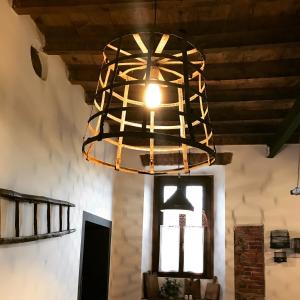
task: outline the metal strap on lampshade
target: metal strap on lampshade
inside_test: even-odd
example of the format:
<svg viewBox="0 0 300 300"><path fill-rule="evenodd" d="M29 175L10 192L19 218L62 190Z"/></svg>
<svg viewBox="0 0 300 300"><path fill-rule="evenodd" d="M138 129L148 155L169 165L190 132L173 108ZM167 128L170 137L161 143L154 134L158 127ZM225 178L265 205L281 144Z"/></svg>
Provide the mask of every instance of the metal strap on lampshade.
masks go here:
<svg viewBox="0 0 300 300"><path fill-rule="evenodd" d="M161 210L162 211L172 210L183 211L194 211L194 207L193 206L186 197L183 191L181 186L179 185L175 193L162 205Z"/></svg>

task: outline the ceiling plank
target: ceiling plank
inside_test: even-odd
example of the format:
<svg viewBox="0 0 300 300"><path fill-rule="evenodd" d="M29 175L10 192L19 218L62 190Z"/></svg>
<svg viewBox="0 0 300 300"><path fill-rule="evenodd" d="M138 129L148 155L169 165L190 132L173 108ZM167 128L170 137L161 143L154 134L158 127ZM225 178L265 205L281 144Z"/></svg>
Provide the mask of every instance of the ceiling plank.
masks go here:
<svg viewBox="0 0 300 300"><path fill-rule="evenodd" d="M235 107L227 108L209 109L210 117L211 121L215 122L218 121L225 121L248 120L260 120L265 119L263 120L274 119L283 119L287 114L289 110L288 108L284 109L275 109L270 108L262 110L245 110L235 109ZM167 112L162 110L157 112L156 116L155 123L159 124L164 121L178 121L178 116L173 112ZM132 111L128 111L126 115L126 120L133 122L142 122L142 116ZM194 108L194 114L200 114Z"/></svg>
<svg viewBox="0 0 300 300"><path fill-rule="evenodd" d="M272 101L279 100L283 101L287 99L295 99L299 91L299 87L273 88L246 88L242 89L238 88L234 89L224 89L220 90L212 89L207 86L208 101L210 106L210 103L219 102L231 102L233 106L234 104L233 102L261 101ZM95 92L87 90L85 94L85 100L87 104L94 104L94 96Z"/></svg>
<svg viewBox="0 0 300 300"><path fill-rule="evenodd" d="M158 13L160 13L160 9L165 9L167 8L178 15L178 11L185 9L195 10L206 18L211 17L218 16L222 13L225 18L236 15L234 8L238 8L239 14L245 17L251 14L255 15L268 14L284 14L292 8L296 11L300 10L298 1L288 0L283 1L281 0L264 1L260 0L244 1L242 6L243 10L243 15L240 8L235 1L224 0L220 1L214 0L159 0ZM100 12L105 8L109 8L114 10L143 7L147 7L149 10L153 10L153 0L100 0L44 0L13 0L13 6L16 12L20 14L40 14L80 12L88 12L93 11ZM210 14L211 10L215 10L215 14Z"/></svg>
<svg viewBox="0 0 300 300"><path fill-rule="evenodd" d="M213 100L211 97L212 93L221 93L227 90L240 89L249 91L255 89L263 90L266 89L272 89L279 91L280 94L280 95L284 95L286 91L280 91L278 90L283 89L292 90L296 88L300 88L300 76L288 76L284 77L260 78L241 79L229 80L206 80L206 88L209 101ZM87 91L95 91L97 86L97 81L73 81L73 84L79 84L83 86ZM282 98L278 96L273 99L278 99ZM191 86L194 84L191 82ZM263 97L263 95L260 96Z"/></svg>
<svg viewBox="0 0 300 300"><path fill-rule="evenodd" d="M202 49L204 52L214 48L222 48L233 47L250 46L268 44L276 44L300 42L300 26L295 26L291 27L281 27L275 30L267 29L249 31L229 32L220 31L218 34L197 34L188 36L189 41L195 44L198 49ZM44 50L46 53L55 55L66 54L82 54L87 53L92 55L95 54L99 54L108 42L115 38L119 34L114 31L111 36L107 33L103 36L103 32L94 37L92 36L77 37L72 35L65 35L61 37L55 34L48 36L46 34L46 43Z"/></svg>
<svg viewBox="0 0 300 300"><path fill-rule="evenodd" d="M232 109L234 106L234 110L244 110L253 111L264 110L268 110L272 107L272 110L283 110L290 109L293 105L295 101L294 99L281 99L281 101L275 100L266 100L244 101L222 101L224 102L219 101L217 102L209 101L208 106L209 110L228 109ZM121 108L123 103L120 101L116 102L112 101L109 108ZM199 108L199 103L195 103L191 102L191 109L195 109ZM126 105L129 106L134 106L132 105Z"/></svg>
<svg viewBox="0 0 300 300"><path fill-rule="evenodd" d="M130 23L129 17L132 17L132 12L128 11L128 17L124 17L124 11L122 11L122 16L127 23L120 22L111 24L107 22L97 23L92 23L87 20L71 24L71 26L59 26L54 23L49 23L48 19L45 19L39 16L34 18L42 32L49 38L62 38L66 36L73 38L80 38L84 37L97 38L101 37L104 32L106 36L114 38L118 35L132 33L150 31L164 32L168 33L181 34L185 33L186 37L195 36L212 35L224 33L250 32L264 30L275 31L285 28L290 28L300 25L299 14L289 14L280 16L280 23L277 15L252 17L246 20L242 18L236 19L227 19L223 17L222 19L203 19L199 18L194 21L174 18L174 20L170 19L166 23L165 18L154 27L152 20L148 23ZM105 10L101 13L108 14Z"/></svg>
<svg viewBox="0 0 300 300"><path fill-rule="evenodd" d="M282 123L278 131L272 139L268 145L269 145L269 153L268 157L271 158L275 157L280 151L282 147L290 138L294 133L296 129L300 126L300 97L299 97L290 111ZM299 139L297 142L299 143Z"/></svg>
<svg viewBox="0 0 300 300"><path fill-rule="evenodd" d="M300 42L298 43L268 44L262 45L247 46L239 47L219 48L215 48L209 49L203 52L205 56L207 64L230 63L252 62L263 61L274 61L284 59L293 59L300 58ZM67 54L61 55L66 64L82 64L86 65L95 63L96 64L101 64L103 60L103 56L100 52L96 55L82 54Z"/></svg>
<svg viewBox="0 0 300 300"><path fill-rule="evenodd" d="M244 63L213 64L207 64L204 73L207 81L230 80L242 79L265 78L292 76L300 75L300 59L286 59L288 60L250 62ZM79 83L82 81L97 81L99 76L100 66L96 65L84 65L79 64L75 65L69 65L69 80L74 83Z"/></svg>
<svg viewBox="0 0 300 300"><path fill-rule="evenodd" d="M275 119L276 120L280 120L275 122L273 118L271 121L267 120L257 120L261 122L254 123L253 121L246 122L242 122L241 120L224 123L225 122L212 122L213 133L216 134L257 134L261 133L266 134L274 134L278 129L281 119ZM110 131L114 132L119 131L120 126L115 125L110 126ZM177 132L174 130L166 130L165 133L174 134ZM125 129L130 131L130 128Z"/></svg>
<svg viewBox="0 0 300 300"><path fill-rule="evenodd" d="M169 154L158 154L154 155L154 164L157 166L173 166L177 165L179 164L177 163L182 161L182 156L177 153L173 153ZM218 153L217 152L215 161L212 165L227 165L231 163L232 161L233 153L229 152L224 152L222 153ZM195 165L193 164L198 164L207 160L207 155L204 153L189 153L188 157L190 164ZM140 155L141 161L144 167L149 166L150 160L150 156L148 155L150 154Z"/></svg>
<svg viewBox="0 0 300 300"><path fill-rule="evenodd" d="M260 134L254 133L256 134L214 134L214 138L213 138L215 146L216 145L264 145L268 144L273 135L271 134L266 134L258 133ZM137 139L133 138L128 139L124 142L126 143L130 143L131 145L140 146L145 146L149 145L149 143L145 143L145 141L141 141ZM287 142L288 143L297 143L299 140L300 135L296 134L291 137ZM159 141L155 144L158 146L167 146L166 142L160 141ZM195 136L197 137L195 138L203 138L201 137Z"/></svg>

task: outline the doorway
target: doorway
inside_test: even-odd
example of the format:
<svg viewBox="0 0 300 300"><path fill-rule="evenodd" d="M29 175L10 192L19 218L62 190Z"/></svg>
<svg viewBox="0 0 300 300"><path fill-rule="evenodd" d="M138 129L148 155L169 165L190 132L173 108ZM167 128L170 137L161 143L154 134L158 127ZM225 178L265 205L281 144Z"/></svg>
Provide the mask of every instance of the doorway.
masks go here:
<svg viewBox="0 0 300 300"><path fill-rule="evenodd" d="M112 222L83 211L82 237L81 244L80 266L79 281L78 300L108 300L109 275L110 263L111 230Z"/></svg>

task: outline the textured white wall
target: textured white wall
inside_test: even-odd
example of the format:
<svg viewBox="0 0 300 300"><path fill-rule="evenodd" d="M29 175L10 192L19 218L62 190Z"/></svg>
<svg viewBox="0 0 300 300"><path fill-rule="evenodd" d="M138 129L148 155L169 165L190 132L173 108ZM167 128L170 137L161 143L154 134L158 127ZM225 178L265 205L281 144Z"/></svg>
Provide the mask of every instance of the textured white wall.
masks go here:
<svg viewBox="0 0 300 300"><path fill-rule="evenodd" d="M225 289L226 288L225 283L225 170L224 166L211 166L209 167L203 167L196 170L192 172L192 175L212 175L214 178L214 275L218 277L218 281L221 286L221 295L220 300L222 300Z"/></svg>
<svg viewBox="0 0 300 300"><path fill-rule="evenodd" d="M299 216L300 206L300 196L290 196L290 190L295 187L297 175L298 145L289 145L278 155L272 159L266 158L266 150L265 146L252 146L226 147L226 151L231 151L234 153L233 158L233 164L226 166L226 300L230 300L234 299L234 251L233 253L234 239L233 230L235 225L248 224L256 225L259 224L264 224L265 234L265 256L266 296L266 300L299 299L300 259L294 258L290 258L287 263L280 264L276 264L272 262L273 252L269 247L269 238L270 230L277 229L288 229L293 237L300 236L300 220Z"/></svg>
<svg viewBox="0 0 300 300"><path fill-rule="evenodd" d="M0 155L0 187L26 193L48 196L69 201L76 204L71 216L72 227L76 228L77 232L64 237L19 245L0 246L0 298L4 300L74 300L77 296L77 284L79 267L82 209L111 220L112 208L112 171L89 164L81 158L81 142L90 109L84 103L83 90L69 83L64 65L59 57L47 57L48 65L48 77L46 81L40 80L35 74L31 65L30 54L30 45L41 46L41 39L32 20L28 16L21 17L15 14L6 0L0 0L0 138L1 142ZM105 148L103 155L111 155L110 149Z"/></svg>
<svg viewBox="0 0 300 300"><path fill-rule="evenodd" d="M141 275L142 247L143 219L144 185L144 175L135 175L123 173L118 173L115 179L114 194L113 217L112 244L111 278L110 283L110 300L137 300L141 299L142 284Z"/></svg>
<svg viewBox="0 0 300 300"><path fill-rule="evenodd" d="M153 205L153 194L154 176L145 176L144 185L144 200L143 221L143 225L142 248L142 260L141 271L144 272L151 271L152 265L152 239Z"/></svg>

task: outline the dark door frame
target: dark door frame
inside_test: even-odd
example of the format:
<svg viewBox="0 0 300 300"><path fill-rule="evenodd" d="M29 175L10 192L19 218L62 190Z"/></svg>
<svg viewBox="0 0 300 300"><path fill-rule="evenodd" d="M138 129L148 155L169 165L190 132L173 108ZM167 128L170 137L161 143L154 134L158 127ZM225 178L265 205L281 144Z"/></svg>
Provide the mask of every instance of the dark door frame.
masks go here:
<svg viewBox="0 0 300 300"><path fill-rule="evenodd" d="M94 224L102 226L110 229L109 244L109 258L110 256L111 246L111 242L112 222L110 221L105 219L87 212L83 210L82 227L81 240L80 261L79 269L78 288L78 295L77 300L82 300L81 298L82 282L83 260L84 254L85 231L85 226L86 222L94 223ZM109 289L109 273L111 272L108 272L108 276L107 280L108 284L108 291ZM110 258L108 264L108 269L110 269Z"/></svg>

